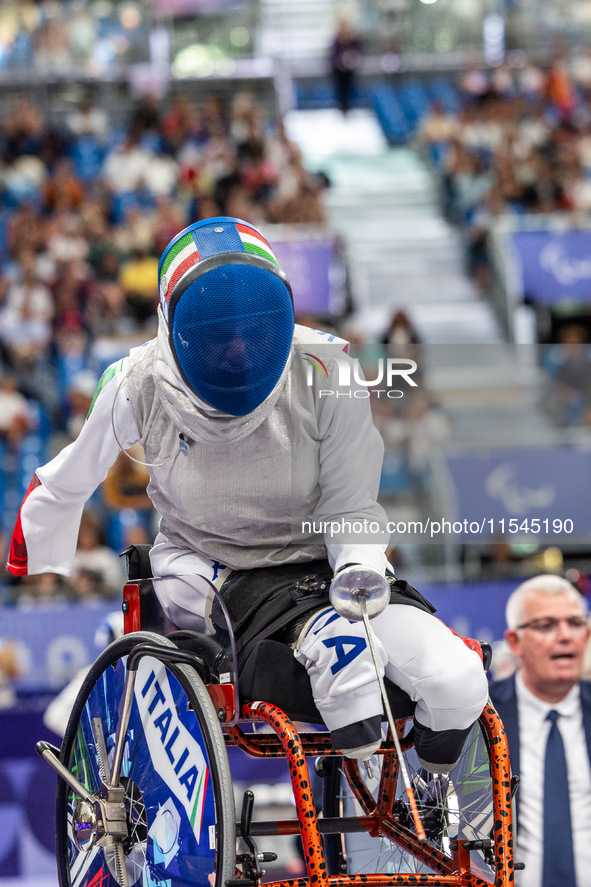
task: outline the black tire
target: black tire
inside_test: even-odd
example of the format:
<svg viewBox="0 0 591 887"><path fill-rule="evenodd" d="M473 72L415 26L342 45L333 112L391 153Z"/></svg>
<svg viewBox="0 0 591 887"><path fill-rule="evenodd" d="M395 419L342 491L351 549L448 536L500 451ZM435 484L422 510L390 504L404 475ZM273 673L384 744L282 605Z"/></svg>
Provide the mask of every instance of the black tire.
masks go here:
<svg viewBox="0 0 591 887"><path fill-rule="evenodd" d="M413 787L419 813L427 835L427 842L450 860L452 855L451 844L458 837L465 840L490 842L493 824L493 793L488 740L477 721L468 736L458 765L447 777L433 777L420 766L413 747L403 754ZM366 832L325 837L328 873L332 875L357 874L361 875L381 873L394 874L411 873L416 875L433 873L436 869L415 858L405 849L386 838L373 838ZM354 795L344 772L342 758L324 758L321 766L325 771L323 793L323 816L365 816ZM395 815L397 820L414 832L402 778L399 773L396 790ZM490 878L494 865L492 849L471 850L472 870ZM384 756L376 755L369 761L374 776L368 780L363 764L359 765L359 772L376 799Z"/></svg>
<svg viewBox="0 0 591 887"><path fill-rule="evenodd" d="M128 835L124 845L130 887L201 885L205 887L224 887L225 881L235 876L235 812L233 790L225 744L217 716L206 688L198 674L187 665L163 663L155 658L143 657L138 670L120 782L125 786ZM119 714L127 654L136 644L148 642L166 647L175 646L165 638L147 631L126 636L110 645L90 669L74 705L59 758L93 794L100 787L99 764L90 719L100 718L110 761ZM96 846L88 852L78 849L72 838L71 818L79 797L59 778L56 817L57 858L60 887L115 887L118 883L112 850Z"/></svg>

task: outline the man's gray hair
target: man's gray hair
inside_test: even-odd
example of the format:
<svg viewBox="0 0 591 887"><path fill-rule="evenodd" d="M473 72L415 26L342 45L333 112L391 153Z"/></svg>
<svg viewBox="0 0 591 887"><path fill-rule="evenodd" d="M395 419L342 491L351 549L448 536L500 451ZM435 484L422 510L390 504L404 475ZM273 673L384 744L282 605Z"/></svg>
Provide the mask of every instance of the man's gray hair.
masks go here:
<svg viewBox="0 0 591 887"><path fill-rule="evenodd" d="M506 605L506 622L509 629L515 629L524 621L525 604L527 597L534 592L551 596L567 595L578 604L582 615L587 615L588 609L586 600L569 581L561 577L550 574L543 574L527 580L517 587L510 596Z"/></svg>

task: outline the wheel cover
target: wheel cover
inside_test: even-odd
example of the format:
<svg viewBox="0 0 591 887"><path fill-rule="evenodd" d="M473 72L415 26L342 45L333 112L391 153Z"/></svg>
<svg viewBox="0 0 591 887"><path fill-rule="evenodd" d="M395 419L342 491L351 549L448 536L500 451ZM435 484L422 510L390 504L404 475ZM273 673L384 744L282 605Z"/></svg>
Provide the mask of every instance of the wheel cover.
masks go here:
<svg viewBox="0 0 591 887"><path fill-rule="evenodd" d="M181 887L188 884L209 887L216 872L216 812L206 744L194 711L189 707L186 693L171 671L155 659L143 658L139 666L122 766L121 784L126 788L125 798L128 832L123 844L130 887ZM125 659L118 659L112 667L108 667L91 690L79 721L69 760L70 769L90 792L98 792L101 782L92 726L92 718L101 718L110 765L112 761L120 705L125 677ZM114 887L119 883L114 850L96 845L86 853L79 849L74 839L74 815L80 799L69 790L67 800L67 870L70 887Z"/></svg>

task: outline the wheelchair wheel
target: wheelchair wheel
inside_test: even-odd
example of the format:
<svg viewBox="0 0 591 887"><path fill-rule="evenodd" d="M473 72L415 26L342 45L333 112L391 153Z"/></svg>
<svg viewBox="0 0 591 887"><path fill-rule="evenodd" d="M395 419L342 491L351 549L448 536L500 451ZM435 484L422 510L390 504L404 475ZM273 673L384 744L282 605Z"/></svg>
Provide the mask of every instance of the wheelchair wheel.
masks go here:
<svg viewBox="0 0 591 887"><path fill-rule="evenodd" d="M434 847L438 857L451 860L453 845L457 839L484 844L470 853L473 872L491 876L494 866L492 834L493 826L493 790L490 763L490 752L486 736L477 721L468 735L458 766L448 776L434 776L426 772L419 763L413 747L404 753L420 816L427 835L427 854ZM400 843L385 837L372 837L366 832L325 836L327 865L331 874L429 874L435 871L420 852L416 854ZM323 795L323 812L325 816L367 816L355 795L346 774L344 760L340 758L324 758L323 763L324 778ZM368 777L362 764L358 770L374 800L378 801L380 782L383 768L391 766L395 754L373 756L370 762L372 777ZM414 835L414 828L401 775L397 779L393 812L394 819Z"/></svg>
<svg viewBox="0 0 591 887"><path fill-rule="evenodd" d="M122 840L128 887L179 887L190 884L206 887L222 887L235 871L235 813L233 791L225 746L217 715L200 675L187 665L166 663L147 656L139 662L119 781L125 789L126 836ZM174 646L166 638L147 632L138 632L113 642L90 669L74 706L59 758L92 795L100 789L103 764L100 737L101 730L109 768L113 762L126 670L126 656L136 644L148 642L165 647ZM117 868L122 856L104 839L85 849L75 840L73 827L80 798L61 778L58 782L56 825L58 872L61 887L114 887L126 878Z"/></svg>

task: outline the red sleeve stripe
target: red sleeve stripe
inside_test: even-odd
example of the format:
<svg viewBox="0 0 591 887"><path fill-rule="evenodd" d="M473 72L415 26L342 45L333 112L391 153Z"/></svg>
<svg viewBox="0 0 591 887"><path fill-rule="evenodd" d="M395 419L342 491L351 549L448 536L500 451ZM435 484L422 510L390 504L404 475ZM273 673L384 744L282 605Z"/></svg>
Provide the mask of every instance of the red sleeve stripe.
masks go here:
<svg viewBox="0 0 591 887"><path fill-rule="evenodd" d="M24 503L33 490L40 486L41 482L37 475L35 474L30 484L18 514L11 541L10 550L7 566L7 570L14 575L28 575L28 554L21 521L21 514Z"/></svg>

